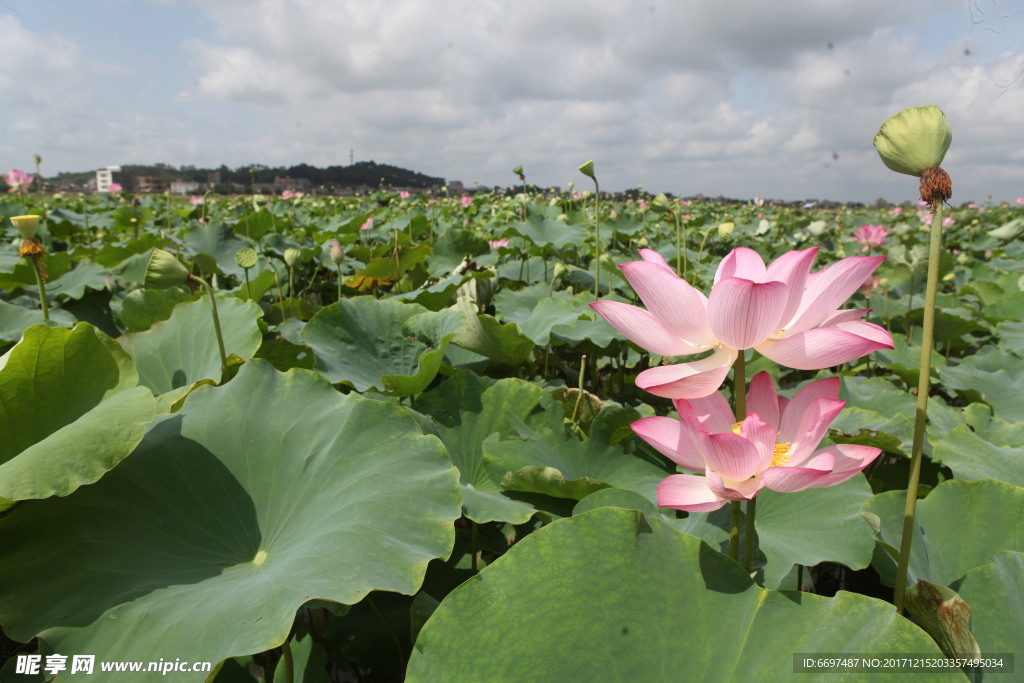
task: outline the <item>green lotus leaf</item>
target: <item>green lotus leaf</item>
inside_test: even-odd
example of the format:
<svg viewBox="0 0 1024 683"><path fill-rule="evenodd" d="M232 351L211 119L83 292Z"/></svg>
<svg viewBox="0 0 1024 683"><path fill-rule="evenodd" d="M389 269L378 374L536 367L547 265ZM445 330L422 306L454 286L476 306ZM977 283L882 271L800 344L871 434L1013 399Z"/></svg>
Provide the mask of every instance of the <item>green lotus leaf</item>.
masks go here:
<svg viewBox="0 0 1024 683"><path fill-rule="evenodd" d="M832 598L758 588L740 566L701 542L637 511L605 507L553 523L522 540L507 553L447 596L420 631L407 672L407 681L523 680L528 681L639 681L699 679L712 681L775 680L791 677L796 653L854 652L923 653L941 657L941 651L922 630L897 615L889 603L842 591ZM936 680L964 680L961 674L937 674Z"/></svg>
<svg viewBox="0 0 1024 683"><path fill-rule="evenodd" d="M972 631L981 648L983 653L1024 653L1024 553L1016 551L1005 551L997 554L991 562L969 571L957 587L958 593L970 605L973 614Z"/></svg>
<svg viewBox="0 0 1024 683"><path fill-rule="evenodd" d="M416 304L390 300L378 300L372 297L358 297L342 300L321 309L302 330L301 340L315 353L317 370L333 383L346 382L359 391L376 390L407 396L422 392L436 376L449 343L463 322L461 314L451 310L434 313Z"/></svg>
<svg viewBox="0 0 1024 683"><path fill-rule="evenodd" d="M27 329L22 340L5 356L0 373L0 424L7 425L0 440L0 499L19 500L68 495L84 484L92 484L124 458L140 442L154 414L154 400L149 390L138 385L138 375L129 357L114 341L88 323L78 323L72 330L38 324Z"/></svg>
<svg viewBox="0 0 1024 683"><path fill-rule="evenodd" d="M43 323L43 318L41 310L35 308L31 309L7 303L6 301L0 300L0 342L16 342L21 338L25 330L33 325ZM75 323L74 317L65 310L50 308L49 313L51 322L62 326L69 327Z"/></svg>
<svg viewBox="0 0 1024 683"><path fill-rule="evenodd" d="M945 115L940 108L934 105L907 108L885 121L874 138L874 145L885 165L896 172L918 177L925 168L941 165L945 154L952 140L952 132Z"/></svg>
<svg viewBox="0 0 1024 683"><path fill-rule="evenodd" d="M517 234L528 239L536 246L552 245L559 250L570 244L579 245L585 241L587 234L581 225L570 225L544 216L534 215L529 217L527 221L519 222L512 225L512 230Z"/></svg>
<svg viewBox="0 0 1024 683"><path fill-rule="evenodd" d="M459 371L437 387L419 397L416 404L417 410L432 418L436 432L445 444L453 462L459 470L466 516L476 522L503 521L514 523L524 523L536 512L532 506L504 495L500 487L501 474L493 476L484 465L484 442L491 435L505 435L511 432L510 419L524 417L532 411L544 394L541 388L525 381L509 378L493 382L468 371Z"/></svg>
<svg viewBox="0 0 1024 683"><path fill-rule="evenodd" d="M198 225L188 232L184 239L185 245L199 262L204 262L199 257L204 254L215 262L215 267L226 274L242 277L245 269L236 262L235 255L239 250L251 246L236 236L229 226L217 223L209 223L202 225ZM203 270L212 275L210 265L206 264Z"/></svg>
<svg viewBox="0 0 1024 683"><path fill-rule="evenodd" d="M174 391L181 395L190 386L203 379L221 379L221 363L209 302L205 296L197 300L178 304L168 319L154 324L147 330L124 335L118 340L137 365L141 383L151 389L157 396ZM232 296L218 296L218 309L226 352L244 359L251 359L259 347L262 338L257 321L263 312L255 303L242 301Z"/></svg>
<svg viewBox="0 0 1024 683"><path fill-rule="evenodd" d="M1002 523L1001 520L1016 520L1024 517L1024 489L994 480L971 482L953 479L942 482L917 504L916 520L907 580L911 583L920 578L941 585L950 585L976 567L989 563L996 554L1005 550L1024 552L1024 526L1013 523ZM885 552L875 554L873 565L888 586L895 582L896 554L901 542L906 493L902 491L887 491L873 497L865 503L861 511L876 528L876 538Z"/></svg>
<svg viewBox="0 0 1024 683"><path fill-rule="evenodd" d="M424 435L416 423L397 406L338 393L317 374L299 369L282 374L258 359L244 365L228 385L196 389L178 413L161 418L131 455L99 482L69 495L18 507L0 519L0 620L9 636L24 641L36 636L52 652L95 653L100 660L220 660L278 647L289 635L297 608L314 598L354 605L373 590L412 594L419 588L430 560L450 554L460 505L457 474L438 439ZM133 681L165 680L158 674L134 676Z"/></svg>
<svg viewBox="0 0 1024 683"><path fill-rule="evenodd" d="M768 559L764 568L764 587L781 588L781 582L795 565L814 566L822 562L834 562L856 570L863 569L870 565L875 544L871 527L860 513L861 506L873 495L870 486L861 474L842 484L826 488L815 488L793 493L780 493L767 489L758 494L755 521L759 547Z"/></svg>

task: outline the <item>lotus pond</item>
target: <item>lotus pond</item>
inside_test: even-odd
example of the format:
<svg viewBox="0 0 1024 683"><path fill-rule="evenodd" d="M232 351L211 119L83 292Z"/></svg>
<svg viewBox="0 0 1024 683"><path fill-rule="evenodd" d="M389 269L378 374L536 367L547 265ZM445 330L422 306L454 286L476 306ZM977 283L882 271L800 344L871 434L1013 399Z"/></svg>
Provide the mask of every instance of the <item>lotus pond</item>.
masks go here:
<svg viewBox="0 0 1024 683"><path fill-rule="evenodd" d="M356 197L227 197L7 195L0 204L4 242L0 255L0 615L4 680L73 680L82 674L44 670L55 656L95 655L97 680L333 681L778 680L793 675L799 657L938 657L966 646L949 640L949 613L985 654L1024 653L1024 206L991 203L947 208L938 277L925 439L907 577L907 616L893 608L918 393L932 206L827 207L531 191L519 194L409 195L383 190ZM702 356L649 348L662 322L629 318L658 312L659 291L710 294L711 328ZM765 285L750 285L783 311L766 320L741 292L722 304L735 268L795 261L801 254L801 290L842 291L826 303L801 302ZM827 344L841 350L854 332L866 343L842 357L818 354L805 363L780 361L780 322L820 304L821 315L805 328L834 330ZM707 399L684 387L652 393L636 383L679 367L721 374ZM211 672L101 674L99 661L210 662ZM831 458L795 485L778 467L743 465L767 448L770 456ZM741 397L726 374L739 357L750 388L744 415L714 417ZM41 215L35 237L45 254L19 256L22 237L9 217ZM704 488L674 508L662 482L699 480ZM40 654L39 675L16 673L18 656ZM949 668L930 677L962 681L966 674ZM691 463L696 452L713 465L706 472ZM756 499L735 493L756 480ZM881 679L863 670L841 680ZM36 264L45 271L45 294L36 282ZM671 330L698 323L669 319Z"/></svg>

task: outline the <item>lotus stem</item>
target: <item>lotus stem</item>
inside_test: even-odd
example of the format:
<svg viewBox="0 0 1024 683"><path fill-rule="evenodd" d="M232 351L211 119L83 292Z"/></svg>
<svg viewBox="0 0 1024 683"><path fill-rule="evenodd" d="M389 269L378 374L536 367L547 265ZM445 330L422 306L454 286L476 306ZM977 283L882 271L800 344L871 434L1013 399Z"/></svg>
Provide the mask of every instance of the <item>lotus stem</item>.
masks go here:
<svg viewBox="0 0 1024 683"><path fill-rule="evenodd" d="M206 291L209 296L211 304L211 308L216 336L220 355L222 372L221 380L222 384L227 378L228 373L227 362L227 358L215 297L214 291L206 281L193 275L189 275L189 279L200 284Z"/></svg>
<svg viewBox="0 0 1024 683"><path fill-rule="evenodd" d="M920 370L913 441L902 536L894 592L894 602L898 615L903 613L904 599L915 519L923 447L927 417L927 404L930 387L930 368L933 343L939 264L941 253L941 238L943 201L937 198L933 203L933 214L930 235L929 258L922 330Z"/></svg>
<svg viewBox="0 0 1024 683"><path fill-rule="evenodd" d="M755 549L755 528L756 498L751 498L746 505L745 534L744 568L749 574L752 570L753 560Z"/></svg>
<svg viewBox="0 0 1024 683"><path fill-rule="evenodd" d="M294 683L294 660L292 651L290 647L290 635L282 644L282 654L285 667L284 673L285 683Z"/></svg>
<svg viewBox="0 0 1024 683"><path fill-rule="evenodd" d="M28 258L32 268L38 286L43 320L49 322L50 320L47 297L43 278L40 269L39 265L35 258Z"/></svg>

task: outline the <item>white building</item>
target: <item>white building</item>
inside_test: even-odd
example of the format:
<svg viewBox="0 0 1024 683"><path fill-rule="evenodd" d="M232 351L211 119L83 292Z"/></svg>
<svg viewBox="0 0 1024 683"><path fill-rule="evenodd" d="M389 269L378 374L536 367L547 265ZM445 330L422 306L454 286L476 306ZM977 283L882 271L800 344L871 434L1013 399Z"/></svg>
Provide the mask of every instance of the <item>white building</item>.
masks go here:
<svg viewBox="0 0 1024 683"><path fill-rule="evenodd" d="M121 166L109 166L96 171L96 188L98 192L108 192L110 187L114 183L120 183Z"/></svg>

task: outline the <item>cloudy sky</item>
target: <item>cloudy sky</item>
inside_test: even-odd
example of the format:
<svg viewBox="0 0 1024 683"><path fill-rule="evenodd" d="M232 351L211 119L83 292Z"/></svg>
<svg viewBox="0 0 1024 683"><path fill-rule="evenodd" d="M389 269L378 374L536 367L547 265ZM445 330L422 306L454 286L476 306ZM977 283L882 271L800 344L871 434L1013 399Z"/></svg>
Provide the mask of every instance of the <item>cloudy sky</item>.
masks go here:
<svg viewBox="0 0 1024 683"><path fill-rule="evenodd" d="M885 170L870 143L881 122L904 107L937 104L947 113L955 135L944 165L953 178L953 202L1024 197L1024 4L1019 0L515 0L64 0L0 0L0 28L4 55L0 78L0 169L32 167L33 154L42 155L44 175L131 163L218 166L311 164L321 166L371 159L466 183L513 184L512 167L523 164L529 182L547 186L589 182L575 169L593 158L603 190L636 187L685 195L902 201L916 198L916 179Z"/></svg>

